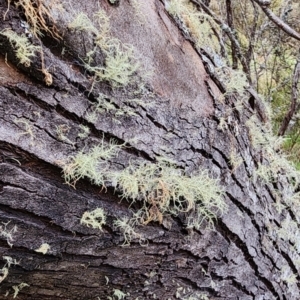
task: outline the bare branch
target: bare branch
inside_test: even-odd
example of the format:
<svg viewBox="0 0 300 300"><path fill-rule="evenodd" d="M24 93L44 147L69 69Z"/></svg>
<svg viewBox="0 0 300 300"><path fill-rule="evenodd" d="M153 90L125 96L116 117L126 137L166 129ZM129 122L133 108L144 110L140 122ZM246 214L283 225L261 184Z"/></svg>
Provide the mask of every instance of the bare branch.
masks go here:
<svg viewBox="0 0 300 300"><path fill-rule="evenodd" d="M234 30L233 18L232 13L231 0L226 0L226 4L227 20L228 24L232 31ZM232 58L232 67L233 69L237 69L238 67L238 60L236 52L236 48L234 44L232 43L231 42Z"/></svg>
<svg viewBox="0 0 300 300"><path fill-rule="evenodd" d="M210 8L204 4L202 0L189 0L198 7L199 7L210 16L213 18L213 19L221 28L227 35L236 51L236 54L242 65L244 71L246 75L249 82L251 83L250 71L246 60L242 53L241 47L234 33L230 27L226 23L222 22Z"/></svg>
<svg viewBox="0 0 300 300"><path fill-rule="evenodd" d="M285 32L292 37L300 41L300 33L299 33L293 29L281 19L273 13L271 9L270 8L269 9L270 1L258 0L254 0L261 8L267 16L274 24Z"/></svg>

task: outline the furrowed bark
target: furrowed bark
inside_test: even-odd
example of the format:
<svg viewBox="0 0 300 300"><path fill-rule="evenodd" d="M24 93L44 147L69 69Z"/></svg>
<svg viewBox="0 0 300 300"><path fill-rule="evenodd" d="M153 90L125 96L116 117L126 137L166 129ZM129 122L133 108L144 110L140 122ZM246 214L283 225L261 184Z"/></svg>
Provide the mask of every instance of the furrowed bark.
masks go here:
<svg viewBox="0 0 300 300"><path fill-rule="evenodd" d="M253 113L249 106L241 112L234 109L235 99L232 95L219 102L221 93L197 52L183 36L159 0L142 2L139 16L128 1L120 1L119 6L112 6L106 1L99 2L110 17L112 34L123 41L135 45L135 52L145 70L154 70L145 87L149 90L142 97L143 104L126 102L128 89L112 89L107 82L96 83L92 91L93 76L83 70L80 59L86 55L86 46L92 43L88 36L75 34L66 28L74 13L83 9L90 17L98 9L99 1L74 1L71 6L62 0L64 11L55 15L58 31L64 33L62 42L48 35L41 39L45 66L54 79L50 86L46 86L41 68L41 57L37 55L29 68L19 64L9 41L0 35L0 218L8 231L17 226L9 247L6 237L0 235L0 257L7 255L19 263L10 267L8 276L0 283L0 300L7 292L12 298L15 286L23 282L30 286L21 289L17 297L23 299L103 299L113 295L116 289L128 294L127 299L186 299L190 296L216 299L299 299L299 287L297 282L286 283L283 279L283 272L294 274L299 282L297 257L287 241L274 237L272 232L280 229L282 217L289 216L296 221L295 213L291 207L280 213L276 210L276 195L273 184L266 184L254 177L256 167L261 158L253 148L246 123ZM165 217L161 225L153 222L137 228L138 234L148 240L148 246L139 243L139 239L133 239L130 246L122 247L125 238L113 225L115 218L130 217L141 205L138 201L130 207L110 185L106 189L93 185L87 180L78 181L75 189L65 184L62 175L62 163L79 151L100 143L104 137L107 142L111 137L119 144L128 143L111 162L112 167L122 168L134 160L153 161L158 156L170 158L191 174L200 169L208 170L212 177L219 178L224 190L228 211L216 220L214 230L204 226L198 230L186 230L184 215ZM99 92L115 98L120 110L132 109L136 115L116 116L110 112L104 112L93 121L87 117L96 101ZM82 214L98 207L103 208L107 214L107 222L102 231L79 224ZM22 34L19 11L12 4L0 29L9 28ZM244 161L235 169L230 162L231 149L236 149ZM229 108L232 113L226 130L219 129L220 119ZM78 137L82 123L90 129L90 135L83 140ZM35 251L44 243L51 245L45 255ZM0 0L0 16L8 10L6 1ZM276 183L278 190L289 184L283 175L281 181ZM63 137L58 134L59 127L67 128Z"/></svg>

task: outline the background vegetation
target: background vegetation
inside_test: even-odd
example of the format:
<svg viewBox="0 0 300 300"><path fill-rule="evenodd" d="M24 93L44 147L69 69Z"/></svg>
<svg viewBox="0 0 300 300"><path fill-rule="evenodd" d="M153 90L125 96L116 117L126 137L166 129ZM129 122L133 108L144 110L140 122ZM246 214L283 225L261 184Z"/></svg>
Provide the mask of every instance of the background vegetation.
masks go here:
<svg viewBox="0 0 300 300"><path fill-rule="evenodd" d="M226 30L221 31L218 37L221 45L220 54L233 69L242 69L247 75L249 82L272 108L272 117L273 130L276 135L285 135L284 148L290 159L300 168L300 125L299 102L298 92L299 90L299 63L300 59L299 44L299 40L283 31L282 29L271 21L257 2L264 2L251 0L247 1L213 0L206 2L211 13L219 23L223 24L223 28L228 25L233 36L230 39ZM274 1L263 1L270 4L266 6L287 25L297 32L300 32L300 3L296 0L272 0ZM282 130L283 123L287 115L292 110L291 118L286 129ZM202 9L205 10L205 1L190 1L202 5ZM233 42L233 37L236 39L237 44Z"/></svg>

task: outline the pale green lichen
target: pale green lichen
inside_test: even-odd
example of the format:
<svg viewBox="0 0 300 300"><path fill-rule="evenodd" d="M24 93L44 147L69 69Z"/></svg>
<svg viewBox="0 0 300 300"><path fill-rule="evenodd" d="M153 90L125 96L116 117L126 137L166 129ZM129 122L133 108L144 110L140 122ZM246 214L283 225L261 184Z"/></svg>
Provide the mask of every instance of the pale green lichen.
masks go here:
<svg viewBox="0 0 300 300"><path fill-rule="evenodd" d="M8 225L11 223L9 222L5 223L2 223L2 225L0 225L0 236L4 237L6 240L9 246L12 247L13 245L13 234L17 232L17 227L16 225L12 226L9 230Z"/></svg>
<svg viewBox="0 0 300 300"><path fill-rule="evenodd" d="M28 287L29 287L29 284L23 282L18 285L16 285L12 286L12 287L14 291L13 298L16 298L19 293L23 288Z"/></svg>
<svg viewBox="0 0 300 300"><path fill-rule="evenodd" d="M107 53L104 66L94 66L89 63L85 63L85 67L88 71L92 72L95 76L95 82L102 81L106 81L110 82L113 87L118 87L127 86L131 82L131 78L137 70L140 65L134 61L133 48L128 46L122 45L123 46L118 45L112 53Z"/></svg>
<svg viewBox="0 0 300 300"><path fill-rule="evenodd" d="M234 149L232 148L230 152L229 161L232 168L233 168L232 171L233 172L243 163L243 159L239 153L237 153L236 149Z"/></svg>
<svg viewBox="0 0 300 300"><path fill-rule="evenodd" d="M106 145L103 139L100 144L95 146L87 152L81 151L74 156L70 156L67 162L65 162L63 169L65 181L70 185L75 186L76 182L82 178L86 177L90 179L92 183L101 186L105 186L105 176L108 172L107 160L108 160L116 156L121 147L112 140Z"/></svg>
<svg viewBox="0 0 300 300"><path fill-rule="evenodd" d="M96 208L95 210L89 211L84 212L81 218L80 223L88 227L90 227L90 226L95 229L100 229L98 230L102 231L102 226L105 225L106 221L106 216L103 209L101 208Z"/></svg>
<svg viewBox="0 0 300 300"><path fill-rule="evenodd" d="M42 243L39 248L34 251L40 253L41 253L45 255L46 254L47 254L51 247L50 246L48 243Z"/></svg>
<svg viewBox="0 0 300 300"><path fill-rule="evenodd" d="M64 175L66 182L74 186L79 179L83 178L87 178L99 186L104 186L109 183L114 186L121 198L133 202L141 202L142 206L134 216L130 219L125 218L117 220L114 225L122 231L124 236L125 244L130 243L132 237L138 238L143 242L141 237L137 234L134 228L140 224L147 224L152 221L162 223L164 216L169 215L177 215L182 212L187 215L187 226L199 228L204 221L213 226L214 221L219 213L223 213L226 209L226 205L223 198L223 191L217 180L211 178L206 171L200 171L190 176L170 162L165 160L159 160L155 163L142 163L132 164L121 170L115 170L114 172L107 162L115 157L123 145L118 145L114 142L105 143L103 142L99 145L94 147L89 151L85 153L81 151L77 155L70 157L64 166Z"/></svg>
<svg viewBox="0 0 300 300"><path fill-rule="evenodd" d="M85 13L81 12L78 14L77 14L73 21L68 24L68 28L72 30L83 31L90 33L89 32L93 33L97 35L98 33L98 29L94 26L92 21L90 19Z"/></svg>
<svg viewBox="0 0 300 300"><path fill-rule="evenodd" d="M67 136L71 128L66 124L62 124L57 126L56 127L56 132L58 140L59 140L66 143L70 144L74 146L76 144L70 140Z"/></svg>
<svg viewBox="0 0 300 300"><path fill-rule="evenodd" d="M292 186L297 187L300 181L300 174L288 159L281 149L283 138L274 135L270 126L263 126L256 116L252 116L246 123L247 128L248 126L250 139L252 143L256 150L262 152L264 159L264 163L259 163L257 169L255 173L257 175L267 182L274 182L278 179L280 175L285 174Z"/></svg>
<svg viewBox="0 0 300 300"><path fill-rule="evenodd" d="M133 82L133 76L139 67L139 65L135 59L134 54L133 47L122 43L117 39L110 36L110 29L109 18L103 10L101 10L94 14L95 19L98 23L98 26L95 26L88 16L80 12L68 26L71 30L82 31L93 34L94 35L93 39L95 44L95 47L89 50L83 63L86 69L94 75L94 78L92 88L93 89L95 83L101 81L107 81L115 88L126 86L132 82ZM98 52L103 52L105 55L104 65L95 64L95 57Z"/></svg>
<svg viewBox="0 0 300 300"><path fill-rule="evenodd" d="M4 256L2 257L6 262L0 271L0 283L6 279L9 273L9 269L11 266L12 265L16 265L19 263L16 260L9 256Z"/></svg>
<svg viewBox="0 0 300 300"><path fill-rule="evenodd" d="M245 89L250 86L249 85L246 75L243 71L239 70L235 70L228 67L218 67L220 68L215 68L215 74L221 82L225 85L226 91L225 95L230 95L234 93L240 94L239 95L239 97L243 98L245 91Z"/></svg>
<svg viewBox="0 0 300 300"><path fill-rule="evenodd" d="M114 228L120 231L123 235L124 240L123 245L124 246L129 246L132 240L137 239L141 245L147 245L147 240L140 234L136 231L135 227L140 224L138 213L136 214L135 214L133 218L130 218L124 217L120 219L115 220L113 224L114 224Z"/></svg>
<svg viewBox="0 0 300 300"><path fill-rule="evenodd" d="M190 34L195 41L197 47L204 48L210 52L219 52L220 44L214 32L214 30L218 32L220 30L211 17L207 14L196 9L194 5L190 1L186 0L172 0L170 1L166 1L166 8L171 15L177 20L181 22L182 29L187 33Z"/></svg>
<svg viewBox="0 0 300 300"><path fill-rule="evenodd" d="M88 137L90 133L90 131L89 127L81 124L80 123L79 128L82 130L78 133L78 137L81 139L84 139Z"/></svg>
<svg viewBox="0 0 300 300"><path fill-rule="evenodd" d="M124 298L128 295L126 294L120 290L116 289L114 289L113 297L114 296L115 298L116 296L118 300L126 299Z"/></svg>
<svg viewBox="0 0 300 300"><path fill-rule="evenodd" d="M185 175L183 171L164 161L159 161L155 164L151 163L146 163L135 166L131 165L122 171L113 174L113 181L117 182L117 186L122 192L122 197L129 199L133 201L142 200L145 204L143 209L142 223L146 224L152 221L157 221L161 223L164 214L171 214L176 215L181 212L187 213L196 210L198 216L205 216L211 219L215 215L214 211L224 211L226 206L222 198L222 190L216 181L208 176L207 172L204 171L192 176Z"/></svg>
<svg viewBox="0 0 300 300"><path fill-rule="evenodd" d="M17 34L17 33L10 29L4 29L0 34L4 36L8 39L12 46L15 50L16 56L20 63L26 66L27 67L29 67L32 61L32 59L36 54L36 52L41 52L41 48L42 47L33 45L29 40L24 34L20 35Z"/></svg>

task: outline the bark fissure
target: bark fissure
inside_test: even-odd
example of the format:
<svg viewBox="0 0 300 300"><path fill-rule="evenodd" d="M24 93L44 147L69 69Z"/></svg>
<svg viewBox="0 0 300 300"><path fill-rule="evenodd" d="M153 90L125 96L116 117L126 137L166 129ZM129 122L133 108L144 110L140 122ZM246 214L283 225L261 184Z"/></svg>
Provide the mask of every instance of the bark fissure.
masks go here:
<svg viewBox="0 0 300 300"><path fill-rule="evenodd" d="M226 225L226 224L219 220L219 225L218 223L217 229L223 236L227 236L242 252L245 257L245 259L248 263L250 267L254 270L256 276L263 282L267 289L271 292L273 296L280 299L281 295L279 295L276 288L275 288L270 280L262 275L259 270L258 266L255 262L252 255L249 252L246 245L243 242L238 235L231 231Z"/></svg>

